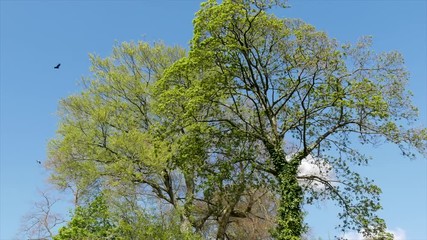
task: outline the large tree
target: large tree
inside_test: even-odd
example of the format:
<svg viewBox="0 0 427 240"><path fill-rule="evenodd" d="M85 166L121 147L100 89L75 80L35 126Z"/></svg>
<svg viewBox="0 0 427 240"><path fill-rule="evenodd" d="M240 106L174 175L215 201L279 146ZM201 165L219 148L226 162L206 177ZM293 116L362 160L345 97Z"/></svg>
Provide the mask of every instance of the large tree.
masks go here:
<svg viewBox="0 0 427 240"><path fill-rule="evenodd" d="M280 199L275 237L279 239L300 239L305 230L302 206L316 199L334 199L343 209L339 216L343 220L342 229L354 229L362 232L367 237L384 237L386 224L376 213L381 207L379 200L381 189L352 170L352 165L366 165L369 158L357 150L360 144L374 144L385 141L398 145L404 156L413 157L415 152L426 153L427 131L423 129L412 128L418 112L410 100L411 95L406 89L408 74L403 65L403 58L398 52L374 53L370 48L370 38L364 38L353 46L340 43L300 20L281 19L265 11L277 2L271 1L225 0L219 3L215 0L207 0L197 13L194 22L194 33L188 56L180 60L167 70L157 86L160 108L172 117L178 125L207 123L208 128L235 135L258 146L258 151L250 153L252 157L246 159L254 168L273 177L275 188ZM303 162L308 159L329 173L324 175L308 174L299 174Z"/></svg>

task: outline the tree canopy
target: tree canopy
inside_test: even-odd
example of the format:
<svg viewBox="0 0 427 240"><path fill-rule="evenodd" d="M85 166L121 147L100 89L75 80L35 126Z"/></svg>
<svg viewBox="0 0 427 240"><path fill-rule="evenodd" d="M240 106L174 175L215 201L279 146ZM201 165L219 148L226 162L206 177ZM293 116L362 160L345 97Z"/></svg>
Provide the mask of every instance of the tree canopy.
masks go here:
<svg viewBox="0 0 427 240"><path fill-rule="evenodd" d="M81 205L98 193L116 203L116 217L122 212L139 212L170 221L179 226L177 231L184 236L224 239L269 239L302 239L308 228L304 222L303 205L329 199L334 201L343 209L339 215L342 231L357 230L369 238L388 239L385 221L376 214L381 208L379 187L353 170L353 166L368 164L370 158L357 149L360 144L395 143L406 157L415 157L416 152L427 155L427 129L412 127L417 118L417 108L411 104L411 93L405 88L409 78L402 56L398 52L376 53L370 49L371 38L363 38L354 45L342 44L300 20L279 18L268 12L269 8L284 3L279 1L209 0L202 4L194 19L194 32L188 53L180 47L168 47L161 43L124 43L115 47L111 56L104 59L91 55L93 76L84 80L86 87L82 93L61 101L60 114L62 118L57 138L50 142L48 167L53 170L51 181L61 187L73 190L76 205ZM77 209L70 226L82 211ZM128 225L147 223L141 220Z"/></svg>

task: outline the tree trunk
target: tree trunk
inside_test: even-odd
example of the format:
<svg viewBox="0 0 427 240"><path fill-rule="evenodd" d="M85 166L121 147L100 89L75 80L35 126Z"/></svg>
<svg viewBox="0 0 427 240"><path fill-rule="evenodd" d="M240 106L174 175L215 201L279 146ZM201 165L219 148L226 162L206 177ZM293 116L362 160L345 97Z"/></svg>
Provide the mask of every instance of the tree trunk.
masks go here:
<svg viewBox="0 0 427 240"><path fill-rule="evenodd" d="M289 163L284 170L278 175L280 195L281 193L280 203L278 211L278 224L277 229L276 238L282 240L294 240L301 239L304 230L303 217L302 207L303 199L303 193L302 189L299 185L296 176L297 170L297 166L296 168Z"/></svg>
<svg viewBox="0 0 427 240"><path fill-rule="evenodd" d="M191 231L192 233L192 227L194 227L197 231L197 226L192 218L192 213L193 209L192 209L194 197L194 190L195 192L194 185L194 180L195 176L194 171L191 170L185 173L184 172L184 177L186 189L185 197L184 210L181 214L181 224L180 228L182 233L187 233Z"/></svg>
<svg viewBox="0 0 427 240"><path fill-rule="evenodd" d="M235 208L240 199L241 196L244 190L244 185L241 183L240 187L235 191L231 192L224 200L226 200L225 205L225 207L221 213L221 215L218 220L217 240L222 240L226 239L226 235L227 227L229 226L229 222L231 214ZM245 175L241 175L242 178Z"/></svg>
<svg viewBox="0 0 427 240"><path fill-rule="evenodd" d="M277 228L274 234L274 237L279 240L299 240L304 232L303 213L302 209L303 197L304 197L302 189L299 184L297 178L298 169L301 157L299 156L294 156L294 158L287 162L285 154L278 148L274 148L270 145L268 149L277 173L276 177L279 185L278 189L280 196L280 202L278 210Z"/></svg>
<svg viewBox="0 0 427 240"><path fill-rule="evenodd" d="M218 223L218 227L216 239L219 240L224 240L226 235L227 225L228 225L232 206L227 206L223 211L221 215L222 215L219 219Z"/></svg>

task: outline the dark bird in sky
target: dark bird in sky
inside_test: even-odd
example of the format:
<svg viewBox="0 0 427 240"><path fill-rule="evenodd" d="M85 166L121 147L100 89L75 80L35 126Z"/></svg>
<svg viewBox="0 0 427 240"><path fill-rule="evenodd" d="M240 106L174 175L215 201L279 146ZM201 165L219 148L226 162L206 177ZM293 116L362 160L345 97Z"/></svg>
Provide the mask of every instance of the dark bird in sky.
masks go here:
<svg viewBox="0 0 427 240"><path fill-rule="evenodd" d="M60 63L54 67L55 69L59 69L59 68L61 64Z"/></svg>
<svg viewBox="0 0 427 240"><path fill-rule="evenodd" d="M41 161L37 160L36 162L39 164L41 164Z"/></svg>

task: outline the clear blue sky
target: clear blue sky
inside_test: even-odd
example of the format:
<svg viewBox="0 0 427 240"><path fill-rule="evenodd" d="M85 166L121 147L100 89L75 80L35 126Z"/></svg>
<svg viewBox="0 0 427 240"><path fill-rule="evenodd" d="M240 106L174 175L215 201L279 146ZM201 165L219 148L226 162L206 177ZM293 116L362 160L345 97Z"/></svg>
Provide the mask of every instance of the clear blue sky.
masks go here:
<svg viewBox="0 0 427 240"><path fill-rule="evenodd" d="M0 55L1 100L0 197L0 239L11 239L19 228L21 216L30 210L32 202L38 200L36 188L44 188L47 174L35 161L46 159L46 144L54 135L58 120L55 114L59 100L79 91L78 83L80 78L89 74L88 52L108 57L115 42L138 40L155 41L162 40L168 45L178 44L186 47L192 33L192 19L201 1L194 0L146 1L16 1L0 0ZM422 123L427 127L427 16L427 1L330 1L288 0L292 8L276 13L281 16L300 18L342 42L354 42L363 35L373 35L375 50L399 50L405 57L407 67L411 73L410 89L414 92L414 102L420 109ZM366 149L374 158L370 167L362 171L365 175L374 179L383 189L383 215L391 230L401 229L405 233L407 240L422 240L427 238L427 161L421 157L414 161L401 158L396 147L385 145L378 148ZM313 234L325 238L334 234L334 226L337 222L333 205L326 205L326 210L311 209L307 220L313 227ZM59 70L52 69L58 63L62 64Z"/></svg>

